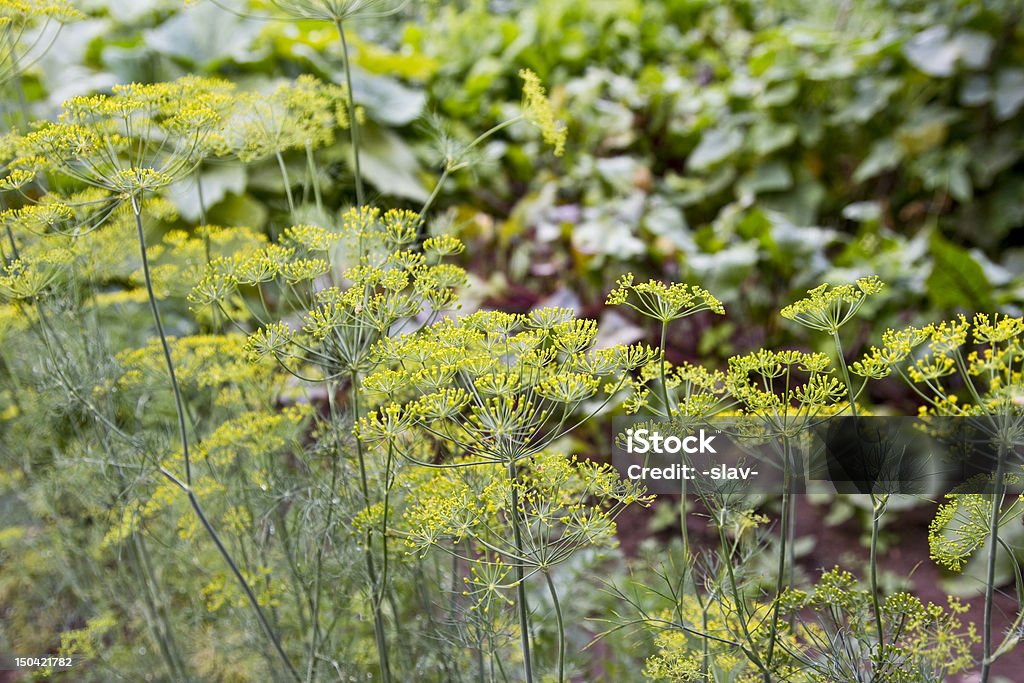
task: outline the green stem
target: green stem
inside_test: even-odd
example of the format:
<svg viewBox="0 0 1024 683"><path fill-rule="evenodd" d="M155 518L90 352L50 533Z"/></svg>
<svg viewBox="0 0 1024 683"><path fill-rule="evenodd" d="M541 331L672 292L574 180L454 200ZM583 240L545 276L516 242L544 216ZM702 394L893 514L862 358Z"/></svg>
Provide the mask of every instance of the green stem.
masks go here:
<svg viewBox="0 0 1024 683"><path fill-rule="evenodd" d="M391 677L385 628L381 606L382 606L384 588L378 576L374 559L372 543L372 530L368 527L365 534L365 553L367 574L370 587L370 594L374 623L374 631L376 647L378 652L380 673L383 683L390 683ZM371 505L365 458L361 441L355 440L360 477L360 484L364 505L368 509ZM350 374L352 408L355 420L359 419L360 406L359 401L359 375L354 371Z"/></svg>
<svg viewBox="0 0 1024 683"><path fill-rule="evenodd" d="M365 205L365 196L360 164L359 124L354 97L351 74L349 50L342 21L338 19L335 23L342 46L346 84L347 108L348 106L350 138L353 154L355 183L357 203L360 207Z"/></svg>
<svg viewBox="0 0 1024 683"><path fill-rule="evenodd" d="M558 674L557 679L559 683L564 683L565 637L565 632L562 612L556 590L547 567L543 572L553 604L556 619L557 637L557 660Z"/></svg>
<svg viewBox="0 0 1024 683"><path fill-rule="evenodd" d="M884 648L884 636L879 593L877 563L877 548L881 514L884 512L884 503L877 499L873 491L871 495L872 507L872 526L870 546L869 587L871 593L873 610L878 642L878 651L881 656ZM847 365L841 339L837 330L833 330L832 336L836 348L839 365L848 394L848 399L852 417L856 420L858 416L852 382Z"/></svg>
<svg viewBox="0 0 1024 683"><path fill-rule="evenodd" d="M779 601L784 589L789 546L788 540L789 536L791 496L791 450L789 438L784 436L783 490L782 494L780 522L781 526L775 596L772 612L772 617L769 634L769 642L766 658L767 668L771 667L778 637L779 607Z"/></svg>
<svg viewBox="0 0 1024 683"><path fill-rule="evenodd" d="M742 648L745 655L761 672L765 683L770 683L771 679L769 669L758 653L759 644L754 641L750 633L747 623L747 616L743 597L740 592L735 573L735 568L733 564L733 550L727 540L724 527L720 518L718 522L718 530L722 556L725 562L729 583L729 587L734 602L736 614L746 646ZM717 512L720 517L724 514L724 509ZM707 635L707 629L703 633Z"/></svg>
<svg viewBox="0 0 1024 683"><path fill-rule="evenodd" d="M1005 463L1007 450L1004 432L1000 440L995 478L995 489L992 496L992 506L989 531L990 541L987 558L986 579L984 599L982 646L983 662L981 676L981 683L988 683L991 674L992 658L992 619L996 563L999 545L998 540L1000 512L1002 500L1005 493Z"/></svg>
<svg viewBox="0 0 1024 683"><path fill-rule="evenodd" d="M425 227L425 218L427 211L431 208L449 176L454 171L465 166L466 162L462 160L465 154L491 136L505 128L523 119L523 115L519 115L496 125L479 135L458 153L454 158L450 157L446 159L442 173L429 196L419 211L421 221L418 231L417 239L420 243L426 238Z"/></svg>
<svg viewBox="0 0 1024 683"><path fill-rule="evenodd" d="M852 417L856 418L858 417L851 378L848 370L840 337L837 331L833 331L833 338L837 351L839 365L848 394L848 399Z"/></svg>
<svg viewBox="0 0 1024 683"><path fill-rule="evenodd" d="M662 398L664 404L665 418L671 419L671 408L667 385L667 360L665 356L667 341L667 323L663 322L661 327L660 344L661 357L660 362L660 379Z"/></svg>
<svg viewBox="0 0 1024 683"><path fill-rule="evenodd" d="M319 541L315 565L315 574L311 610L310 639L308 651L307 683L311 683L315 678L317 663L315 655L320 636L319 615L322 584L322 578L323 560L327 545L327 539L331 530L335 508L334 499L335 488L337 484L338 458L332 457L330 488L328 492L329 505L326 520L324 537ZM333 383L328 388L328 397L332 422L336 412L335 405L335 394L336 388Z"/></svg>
<svg viewBox="0 0 1024 683"><path fill-rule="evenodd" d="M521 636L520 640L524 663L525 683L533 683L533 673L530 649L529 618L525 585L524 570L521 561L517 560L515 567L517 582L517 591L518 613ZM517 557L521 558L523 554L523 545L519 517L518 475L514 461L509 461L508 466L508 474L511 486L511 508L510 512L513 531L513 539Z"/></svg>
<svg viewBox="0 0 1024 683"><path fill-rule="evenodd" d="M6 234L10 243L11 249L11 257L5 257L5 261L13 261L19 259L20 255L13 232L9 224L5 226Z"/></svg>
<svg viewBox="0 0 1024 683"><path fill-rule="evenodd" d="M445 167L442 172L430 195L424 203L419 212L420 217L423 218L427 212L432 206L445 182L450 174L451 170L450 165L446 163Z"/></svg>
<svg viewBox="0 0 1024 683"><path fill-rule="evenodd" d="M200 167L197 167L195 173L195 178L197 191L200 225L207 225L207 219L205 199L203 189Z"/></svg>
<svg viewBox="0 0 1024 683"><path fill-rule="evenodd" d="M175 680L190 680L182 660L168 619L163 607L165 603L158 596L157 584L142 536L135 532L132 537L136 568L142 587L143 600L152 618L151 628L159 648L171 675Z"/></svg>
<svg viewBox="0 0 1024 683"><path fill-rule="evenodd" d="M874 493L872 495L873 508L869 566L869 579L875 623L877 632L878 648L879 656L884 652L884 636L878 585L877 560L877 555L880 520L885 508L884 502L875 499Z"/></svg>
<svg viewBox="0 0 1024 683"><path fill-rule="evenodd" d="M199 215L200 225L204 227L204 233L203 237L204 243L205 260L208 265L211 260L211 242L206 210L205 201L200 170L198 166L195 172L195 177L198 199Z"/></svg>
<svg viewBox="0 0 1024 683"><path fill-rule="evenodd" d="M131 198L131 205L136 220L137 234L149 302L159 336L175 402L179 435L181 443L185 470L185 490L192 508L240 585L270 641L292 679L296 681L301 680L269 622L255 594L210 522L196 496L192 486L191 462L184 405L179 385L176 377L175 368L154 292L141 213L141 197L134 194Z"/></svg>
<svg viewBox="0 0 1024 683"><path fill-rule="evenodd" d="M305 147L306 151L308 173L310 174L311 180L313 187L316 206L318 211L318 215L322 216L324 211L321 189L315 161L313 154L312 147L308 140Z"/></svg>
<svg viewBox="0 0 1024 683"><path fill-rule="evenodd" d="M290 178L287 169L280 151L276 151L275 154L283 181L286 193L286 197L289 209L289 219L294 218L295 212L295 207Z"/></svg>

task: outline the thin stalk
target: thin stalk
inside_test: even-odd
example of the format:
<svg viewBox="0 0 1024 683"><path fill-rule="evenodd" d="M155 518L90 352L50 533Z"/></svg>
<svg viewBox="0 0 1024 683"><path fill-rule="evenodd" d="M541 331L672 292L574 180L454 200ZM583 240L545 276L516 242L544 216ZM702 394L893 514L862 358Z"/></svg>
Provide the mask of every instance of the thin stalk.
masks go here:
<svg viewBox="0 0 1024 683"><path fill-rule="evenodd" d="M878 642L878 653L882 653L884 649L884 636L879 595L877 564L877 551L880 521L885 505L871 492L872 508L872 527L870 545L869 588L871 592L873 610ZM858 416L852 382L847 365L841 339L836 329L832 334L838 357L838 362L846 388L852 417L856 420Z"/></svg>
<svg viewBox="0 0 1024 683"><path fill-rule="evenodd" d="M206 205L203 188L200 167L197 167L195 173L195 177L198 201L199 217L200 225L207 225L207 220Z"/></svg>
<svg viewBox="0 0 1024 683"><path fill-rule="evenodd" d="M524 574L524 569L521 562L516 561L518 615L521 634L521 646L524 662L525 683L533 683L533 673L530 649L529 620ZM519 501L518 492L518 476L514 461L510 461L508 465L508 474L511 485L511 518L514 544L517 556L522 557L523 553L522 533L520 528L518 506Z"/></svg>
<svg viewBox="0 0 1024 683"><path fill-rule="evenodd" d="M543 572L553 604L556 619L557 637L557 664L558 672L557 679L559 683L564 683L565 637L565 632L562 613L556 589L548 571L546 567Z"/></svg>
<svg viewBox="0 0 1024 683"><path fill-rule="evenodd" d="M445 182L452 172L464 167L467 163L462 159L469 151L496 133L522 120L524 116L520 115L502 122L483 132L467 145L453 158L446 159L445 166L429 197L419 211L420 216L424 216L436 199Z"/></svg>
<svg viewBox="0 0 1024 683"><path fill-rule="evenodd" d="M702 652L702 665L701 670L703 675L710 678L711 665L710 650L710 641L706 634L708 633L708 605L703 604L703 600L699 598L701 602L702 622Z"/></svg>
<svg viewBox="0 0 1024 683"><path fill-rule="evenodd" d="M342 21L338 19L335 23L342 47L344 63L344 70L346 82L346 91L351 145L353 151L355 183L357 203L360 207L365 205L365 195L360 165L359 123L355 105L351 74L349 50Z"/></svg>
<svg viewBox="0 0 1024 683"><path fill-rule="evenodd" d="M732 560L733 550L726 539L724 525L719 521L718 528L720 545L722 549L722 556L725 562L729 583L741 632L748 646L742 649L750 661L762 672L765 683L771 683L771 678L768 667L757 652L757 645L754 641L749 631L743 597L740 592L735 573L735 568ZM721 510L717 513L721 515L723 511Z"/></svg>
<svg viewBox="0 0 1024 683"><path fill-rule="evenodd" d="M378 652L380 672L383 683L390 683L391 677L385 628L381 607L384 588L379 579L373 555L372 538L372 530L368 528L365 535L365 550L366 566L370 587L376 647ZM355 440L360 477L360 485L365 507L370 508L370 500L368 480L362 443L357 439ZM352 408L355 420L359 420L359 374L353 371L350 375Z"/></svg>
<svg viewBox="0 0 1024 683"><path fill-rule="evenodd" d="M880 656L884 650L884 637L878 588L877 565L877 555L880 520L885 507L883 502L875 499L874 493L872 495L873 509L870 548L869 580L878 642L878 651Z"/></svg>
<svg viewBox="0 0 1024 683"><path fill-rule="evenodd" d="M789 505L789 521L787 531L787 583L790 588L795 585L795 558L797 519L797 507L795 498L791 498ZM791 630L795 623L796 614L792 611L787 619Z"/></svg>
<svg viewBox="0 0 1024 683"><path fill-rule="evenodd" d="M422 218L432 206L444 184L450 174L451 170L450 164L446 162L445 166L432 191L418 213Z"/></svg>
<svg viewBox="0 0 1024 683"><path fill-rule="evenodd" d="M667 361L665 355L667 343L667 322L662 322L659 347L661 352L660 369L660 385L666 420L671 418L671 405L667 387ZM684 562L689 562L690 554L690 545L688 535L688 528L686 516L687 508L687 481L683 477L680 484L680 509L679 513L681 538L683 547L683 556Z"/></svg>
<svg viewBox="0 0 1024 683"><path fill-rule="evenodd" d="M283 181L286 193L286 197L289 209L290 218L294 217L295 213L295 207L290 178L288 174L287 169L280 151L276 151L275 155Z"/></svg>
<svg viewBox="0 0 1024 683"><path fill-rule="evenodd" d="M204 247L206 264L209 264L211 260L211 243L206 211L205 200L203 191L202 180L199 168L198 166L195 172L195 177L198 199L199 215L200 225L204 226Z"/></svg>
<svg viewBox="0 0 1024 683"><path fill-rule="evenodd" d="M781 528L775 596L772 612L772 617L769 634L769 642L766 657L767 666L771 667L778 637L779 607L779 600L785 587L786 565L788 557L789 543L788 544L791 500L790 482L791 478L791 453L789 437L785 436L783 440L784 446L784 456L783 489L781 505L782 509L780 517Z"/></svg>
<svg viewBox="0 0 1024 683"><path fill-rule="evenodd" d="M988 683L991 674L992 658L992 619L996 563L999 545L998 540L1001 503L1005 493L1005 463L1007 451L1004 433L999 445L997 465L995 476L995 489L993 493L989 532L990 538L987 561L983 619L983 642L982 646L983 660L981 676L981 683Z"/></svg>
<svg viewBox="0 0 1024 683"><path fill-rule="evenodd" d="M311 145L308 140L305 145L307 161L307 167L313 188L316 207L318 211L318 215L323 215L324 209L318 173Z"/></svg>
<svg viewBox="0 0 1024 683"><path fill-rule="evenodd" d="M315 654L320 638L319 616L322 582L322 576L323 560L327 545L326 539L331 530L335 508L334 499L338 470L338 457L332 458L330 487L328 494L330 502L325 525L325 536L319 541L315 565L315 573L311 611L310 639L308 651L308 660L306 682L311 683L315 678L317 664ZM336 388L333 383L328 388L328 395L331 417L335 416L335 395Z"/></svg>
<svg viewBox="0 0 1024 683"><path fill-rule="evenodd" d="M670 400L667 387L667 360L665 356L667 341L667 323L663 322L661 327L660 344L661 357L660 360L660 380L662 399L664 404L665 418L671 418L671 409Z"/></svg>
<svg viewBox="0 0 1024 683"><path fill-rule="evenodd" d="M184 489L193 509L242 588L260 623L291 678L296 681L301 680L269 622L252 589L210 522L196 496L192 487L191 461L184 405L179 385L176 377L175 368L153 288L141 212L141 196L132 195L131 204L136 222L138 242L142 259L144 277L151 309L157 329L175 401L177 420L186 476Z"/></svg>
<svg viewBox="0 0 1024 683"><path fill-rule="evenodd" d="M845 386L847 390L849 404L852 417L857 418L858 416L851 378L847 367L842 344L838 331L833 331L833 338L837 351L839 365L841 370Z"/></svg>
<svg viewBox="0 0 1024 683"><path fill-rule="evenodd" d="M133 544L132 549L135 556L135 568L142 586L142 596L152 620L150 624L154 637L171 676L176 680L186 681L190 679L182 662L169 621L161 606L163 602L158 598L155 578L147 555L142 537L136 533L132 535Z"/></svg>
<svg viewBox="0 0 1024 683"><path fill-rule="evenodd" d="M11 256L4 259L10 261L16 260L20 258L20 255L11 226L6 224L5 229L11 248Z"/></svg>
<svg viewBox="0 0 1024 683"><path fill-rule="evenodd" d="M687 514L687 496L688 488L686 479L682 477L680 485L680 505L679 516L683 556L683 561L688 563L690 556L690 548L688 535Z"/></svg>

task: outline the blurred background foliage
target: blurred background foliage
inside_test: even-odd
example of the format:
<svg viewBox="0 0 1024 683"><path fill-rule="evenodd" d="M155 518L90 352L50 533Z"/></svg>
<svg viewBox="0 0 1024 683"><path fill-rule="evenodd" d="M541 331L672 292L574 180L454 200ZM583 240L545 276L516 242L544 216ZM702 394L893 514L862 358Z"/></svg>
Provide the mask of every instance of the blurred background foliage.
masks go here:
<svg viewBox="0 0 1024 683"><path fill-rule="evenodd" d="M560 0L532 3L500 2L412 3L398 17L358 22L354 48L354 89L367 117L364 171L375 192L417 209L432 188L451 140L466 141L516 110L521 91L516 71L525 66L539 73L570 126L568 153L558 160L543 155L525 123L506 130L444 188L437 203L443 221L471 243L469 267L481 278L478 297L507 309L528 309L544 298L599 314L606 286L625 270L701 283L725 300L733 319L713 329L698 322L671 345L681 357L719 355L792 341L772 312L821 281L849 281L870 272L891 284L884 302L873 312L877 326L937 317L962 309L1019 312L1024 288L1024 171L1023 167L1024 45L1020 2L914 1L812 3L796 0L761 2L705 0ZM91 18L65 27L56 46L27 78L25 88L33 117L51 115L64 99L124 82L169 80L190 72L223 75L249 90L309 72L334 83L342 81L332 29L318 22L260 21L258 5L244 17L210 3L183 4L173 0L84 2ZM253 165L209 164L202 182L211 221L273 231L288 222L275 160ZM348 151L337 145L319 152L327 204L351 203ZM187 222L200 214L194 184L169 195ZM294 178L301 178L307 164L303 153L286 157Z"/></svg>

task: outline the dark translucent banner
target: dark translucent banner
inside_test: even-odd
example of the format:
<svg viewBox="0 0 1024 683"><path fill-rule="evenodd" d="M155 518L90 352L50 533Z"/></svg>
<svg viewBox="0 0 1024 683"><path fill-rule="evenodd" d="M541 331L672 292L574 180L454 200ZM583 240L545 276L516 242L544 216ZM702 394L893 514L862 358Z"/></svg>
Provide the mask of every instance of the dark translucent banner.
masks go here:
<svg viewBox="0 0 1024 683"><path fill-rule="evenodd" d="M613 464L623 478L644 482L650 491L662 494L717 492L775 493L813 491L833 491L841 493L884 493L938 496L951 492L982 493L992 490L1000 460L1004 479L1012 491L1020 491L1024 472L1024 417L856 417L844 416L825 419L766 419L751 417L716 418L708 421L682 421L618 418L613 422L615 431Z"/></svg>

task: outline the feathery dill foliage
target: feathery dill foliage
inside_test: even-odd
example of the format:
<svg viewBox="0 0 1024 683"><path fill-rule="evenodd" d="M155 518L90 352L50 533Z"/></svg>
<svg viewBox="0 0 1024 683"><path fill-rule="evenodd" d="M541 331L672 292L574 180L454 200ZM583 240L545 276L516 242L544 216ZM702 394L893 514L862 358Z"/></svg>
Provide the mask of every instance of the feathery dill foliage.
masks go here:
<svg viewBox="0 0 1024 683"><path fill-rule="evenodd" d="M413 510L407 545L423 551L437 545L469 562L513 567L521 642L526 679L532 680L532 649L525 582L532 573L540 571L548 585L557 621L559 678L564 668L565 634L557 593L549 575L550 566L566 561L582 546L609 543L615 516L630 503L648 504L641 485L622 483L608 467L549 454L556 441L596 414L625 386L628 374L651 360L649 347L594 348L598 327L593 321L576 319L569 309L542 308L527 315L482 310L457 320L443 320L415 334L382 341L376 349L383 368L365 379L366 390L394 400L359 421L358 438L367 443L387 445L412 463L441 471L434 486L453 495L433 496ZM471 539L468 553L458 546L465 539ZM423 455L423 443L437 444ZM473 490L474 481L485 485Z"/></svg>
<svg viewBox="0 0 1024 683"><path fill-rule="evenodd" d="M989 494L952 493L938 511L928 531L932 559L952 570L962 569L966 560L987 543L984 623L982 630L982 679L987 679L993 662L1017 644L1016 632L1024 619L1024 610L1019 612L1010 631L997 646L992 630L992 615L997 557L1003 544L999 531L1008 523L1019 520L1024 510L1016 496L1008 496L1007 484L1017 477L1024 441L1024 318L978 313L969 321L963 314L955 320L883 332L881 347L874 346L851 368L854 373L874 380L896 375L913 389L922 402L919 409L921 417L938 416L960 418L953 434L937 434L955 452L963 452L965 441L972 449L980 448L989 456L991 471L985 483Z"/></svg>
<svg viewBox="0 0 1024 683"><path fill-rule="evenodd" d="M229 319L260 321L261 327L248 338L247 349L252 358L274 357L289 373L315 381L331 381L373 369L377 361L370 352L379 341L423 325L420 316L429 321L455 304L457 291L466 281L462 270L441 260L462 250L462 243L450 236L431 238L420 249L414 248L420 217L411 211L395 209L382 213L376 208L365 207L344 212L337 232L313 224L287 227L278 241L247 253L212 260L188 297L197 311L208 309ZM333 253L354 253L357 264L332 275ZM288 320L273 320L268 298L282 311L298 311L296 330ZM246 290L257 290L259 303L244 295Z"/></svg>
<svg viewBox="0 0 1024 683"><path fill-rule="evenodd" d="M423 558L430 549L437 548L477 565L493 565L485 568L477 567L476 572L489 572L497 565L507 568L523 566L531 573L547 570L568 560L581 548L595 546L613 546L617 544L614 520L626 505L648 501L636 484L623 481L611 467L555 453L546 453L536 457L522 472L518 481L509 481L500 465L431 468L407 500L401 524L396 530L409 550ZM524 535L522 546L517 548L510 530L514 514L530 532ZM513 487L517 492L517 509L510 510ZM516 586L510 581L494 588L509 590ZM478 601L489 596L486 592L476 597Z"/></svg>
<svg viewBox="0 0 1024 683"><path fill-rule="evenodd" d="M814 682L842 680L857 681L882 680L909 683L921 681L940 681L970 668L974 661L971 650L979 638L973 624L964 624L962 618L969 608L951 596L945 607L931 603L923 604L919 598L904 592L892 593L881 604L882 619L887 629L882 637L874 632L874 623L864 617L871 612L873 599L870 592L860 587L854 575L837 567L822 574L818 582L808 590L789 589L780 600L786 613L795 617L795 626L785 645L800 656L801 665L792 680ZM874 642L884 636L885 644L880 650Z"/></svg>
<svg viewBox="0 0 1024 683"><path fill-rule="evenodd" d="M761 419L774 433L795 436L801 433L808 420L830 412L838 402L846 397L845 389L835 376L828 356L821 353L809 353L792 350L772 351L762 349L745 355L730 358L726 382L730 393L738 400L742 410Z"/></svg>

